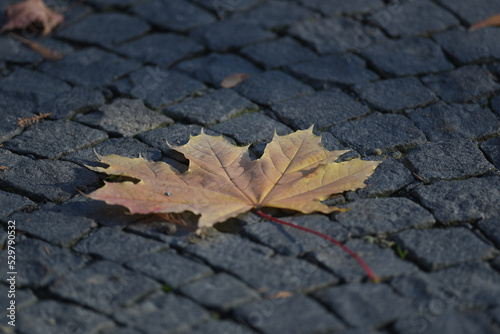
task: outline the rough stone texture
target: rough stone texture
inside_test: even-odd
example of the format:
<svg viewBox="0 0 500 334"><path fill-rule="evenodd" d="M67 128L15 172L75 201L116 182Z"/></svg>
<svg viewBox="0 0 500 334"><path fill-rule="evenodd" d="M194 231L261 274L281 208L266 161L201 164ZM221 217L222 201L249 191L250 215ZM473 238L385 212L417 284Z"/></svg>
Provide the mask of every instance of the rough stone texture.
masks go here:
<svg viewBox="0 0 500 334"><path fill-rule="evenodd" d="M447 61L444 54L437 44L428 39L420 38L405 38L398 40L393 40L372 46L362 50L362 54L372 62L379 70L388 75L398 76L411 75L415 75L452 69L453 65Z"/></svg>
<svg viewBox="0 0 500 334"><path fill-rule="evenodd" d="M414 230L404 231L399 233L394 236L395 239L402 248L409 250L409 256L427 270L434 270L445 267L468 261L479 260L491 257L495 252L493 247L487 244L476 236L473 232L465 228L458 227L439 230L424 230L418 231Z"/></svg>
<svg viewBox="0 0 500 334"><path fill-rule="evenodd" d="M317 302L305 296L295 296L290 298L259 301L241 307L236 310L236 315L248 324L263 333L268 334L272 334L280 332L294 334L336 331L345 327L343 323L336 317L324 309L324 307Z"/></svg>
<svg viewBox="0 0 500 334"><path fill-rule="evenodd" d="M500 121L487 109L475 104L467 104L463 105L455 104L449 105L441 104L437 104L423 109L408 112L409 117L417 127L421 129L430 140L435 141L443 141L453 139L460 136L475 140L491 136L500 133Z"/></svg>
<svg viewBox="0 0 500 334"><path fill-rule="evenodd" d="M257 110L258 106L238 94L232 90L228 89L219 89L212 93L203 96L199 98L194 98L167 108L163 111L168 115L174 118L184 120L193 123L198 123L204 126L209 126L217 123L226 121L235 116L244 112Z"/></svg>
<svg viewBox="0 0 500 334"><path fill-rule="evenodd" d="M16 289L15 294L16 310L23 310L28 307L36 303L37 299L36 297L30 289ZM10 285L0 284L0 293L8 298L4 298L0 301L0 306L5 309L10 306L10 299L8 297L10 289ZM6 280L8 277L6 275ZM2 328L3 329L6 327Z"/></svg>
<svg viewBox="0 0 500 334"><path fill-rule="evenodd" d="M385 40L384 36L381 31L373 27L366 29L358 22L348 18L325 18L320 20L311 20L295 24L291 26L288 32L293 35L303 40L314 48L320 54L338 53L363 49L372 44Z"/></svg>
<svg viewBox="0 0 500 334"><path fill-rule="evenodd" d="M497 169L500 168L500 138L494 138L480 144L480 147L487 157L493 164Z"/></svg>
<svg viewBox="0 0 500 334"><path fill-rule="evenodd" d="M448 141L429 143L423 145L410 151L405 158L411 165L418 176L426 182L436 179L450 179L463 178L483 174L495 168L486 159L475 143L468 140L455 140L453 141Z"/></svg>
<svg viewBox="0 0 500 334"><path fill-rule="evenodd" d="M168 33L154 33L137 40L119 46L116 50L119 53L132 58L145 62L167 67L182 59L194 55L204 50L203 46L189 38L180 35Z"/></svg>
<svg viewBox="0 0 500 334"><path fill-rule="evenodd" d="M289 67L289 70L296 76L312 85L317 89L323 89L331 87L345 86L377 79L378 75L366 68L366 62L361 58L353 54L345 54L343 55L331 55L322 57L315 60L300 63Z"/></svg>
<svg viewBox="0 0 500 334"><path fill-rule="evenodd" d="M80 117L76 118L76 120L87 125L98 128L114 135L125 136L131 137L146 131L173 123L173 120L163 115L157 113L145 107L144 103L140 100L118 99L111 104L103 106L96 112L84 115Z"/></svg>
<svg viewBox="0 0 500 334"><path fill-rule="evenodd" d="M114 54L95 48L91 47L70 54L60 61L54 62L46 62L39 67L41 71L76 85L80 85L88 87L95 87L109 84L120 77L136 69L141 65L138 62L122 58Z"/></svg>
<svg viewBox="0 0 500 334"><path fill-rule="evenodd" d="M251 289L245 284L231 276L225 273L221 273L202 280L200 280L184 286L180 289L181 293L194 300L206 307L212 309L218 309L224 311L226 311L259 298L257 292Z"/></svg>
<svg viewBox="0 0 500 334"><path fill-rule="evenodd" d="M334 287L315 293L315 297L325 304L350 326L359 327L378 327L390 323L405 313L410 306L409 301L396 294L391 288L384 284L353 284L351 285Z"/></svg>
<svg viewBox="0 0 500 334"><path fill-rule="evenodd" d="M115 263L106 261L99 261L93 263L82 269L68 274L64 277L54 282L50 287L50 291L66 299L106 314L110 314L116 311L116 309L127 306L155 290L160 289L160 284L142 275L126 269Z"/></svg>
<svg viewBox="0 0 500 334"><path fill-rule="evenodd" d="M23 128L18 125L18 118L30 117L34 115L30 112L37 106L37 99L35 94L31 92L26 93L22 92L16 92L2 91L0 87L0 116L3 120L0 124L0 144L19 134L22 132Z"/></svg>
<svg viewBox="0 0 500 334"><path fill-rule="evenodd" d="M41 105L36 109L38 113L52 113L48 118L53 119L71 119L78 113L84 113L98 108L105 103L105 96L98 90L76 86L70 91L64 93L52 100Z"/></svg>
<svg viewBox="0 0 500 334"><path fill-rule="evenodd" d="M55 159L72 152L100 143L108 138L107 133L87 127L72 121L64 120L58 120L56 121L43 121L37 124L31 126L18 136L8 141L4 144L4 148L11 150L18 153L29 154L33 154L39 157Z"/></svg>
<svg viewBox="0 0 500 334"><path fill-rule="evenodd" d="M396 150L404 150L410 147L425 143L426 139L422 131L415 127L412 122L402 115L373 113L366 117L358 120L343 122L339 124L332 126L329 131L336 137L350 146L361 152L372 153L374 149L379 149L383 152L388 152Z"/></svg>
<svg viewBox="0 0 500 334"><path fill-rule="evenodd" d="M500 216L480 220L477 224L477 225L482 232L486 235L488 239L493 241L497 246L497 248L500 244Z"/></svg>
<svg viewBox="0 0 500 334"><path fill-rule="evenodd" d="M0 185L5 189L15 189L20 194L25 195L35 200L63 201L67 200L77 193L77 190L85 190L88 185L97 183L98 179L97 175L88 169L84 169L74 164L69 162L45 160L34 160L30 158L14 154L4 149L0 149L0 166L4 166L8 169L0 173Z"/></svg>
<svg viewBox="0 0 500 334"><path fill-rule="evenodd" d="M144 34L151 28L146 22L139 18L119 13L97 13L86 17L76 23L57 33L58 37L76 42L88 44L96 44L106 48L111 48L133 38Z"/></svg>
<svg viewBox="0 0 500 334"><path fill-rule="evenodd" d="M421 186L415 189L413 193L419 200L422 204L430 210L438 221L444 223L450 223L458 221L465 221L494 216L500 214L500 178L495 176L478 178L471 178L466 180L454 181L440 181L427 186Z"/></svg>
<svg viewBox="0 0 500 334"><path fill-rule="evenodd" d="M280 71L271 71L256 75L244 81L235 87L235 90L242 95L258 103L267 105L306 94L310 94L314 92L312 88L308 86Z"/></svg>
<svg viewBox="0 0 500 334"><path fill-rule="evenodd" d="M254 76L262 71L247 60L232 54L222 54L212 53L205 57L190 59L182 62L175 66L175 69L186 73L200 80L214 85L219 87L223 79L232 74L237 73L246 73Z"/></svg>
<svg viewBox="0 0 500 334"><path fill-rule="evenodd" d="M346 206L351 209L346 212L337 213L334 218L346 229L353 235L356 236L367 234L382 234L394 232L410 228L419 228L431 226L435 221L432 215L426 210L420 206L406 198L375 198L373 199L360 199Z"/></svg>
<svg viewBox="0 0 500 334"><path fill-rule="evenodd" d="M444 100L448 102L466 102L492 93L496 91L500 90L500 85L495 82L491 74L476 65L460 67L459 69L434 75L429 75L422 78L423 83L431 89Z"/></svg>
<svg viewBox="0 0 500 334"><path fill-rule="evenodd" d="M0 190L0 218L6 217L16 211L22 210L30 207L35 206L35 203L25 197L16 194L10 193Z"/></svg>
<svg viewBox="0 0 500 334"><path fill-rule="evenodd" d="M112 261L121 263L148 253L152 253L159 250L167 247L165 244L133 234L123 232L113 228L103 227L82 239L74 248L78 252L96 255Z"/></svg>
<svg viewBox="0 0 500 334"><path fill-rule="evenodd" d="M43 57L32 50L13 37L8 36L0 36L0 60L19 64L40 63L43 59Z"/></svg>
<svg viewBox="0 0 500 334"><path fill-rule="evenodd" d="M307 95L271 105L272 110L276 113L279 119L294 129L304 129L308 128L313 124L320 129L326 128L332 125L349 119L353 119L367 114L369 111L368 107L356 101L348 95L338 90L325 90L312 95Z"/></svg>
<svg viewBox="0 0 500 334"><path fill-rule="evenodd" d="M362 258L380 279L385 279L415 272L418 268L413 263L402 260L389 249L385 249L373 244L371 244L359 239L352 239L343 244ZM359 264L347 253L338 247L334 247L324 248L311 254L314 259L344 281L348 283L358 282L366 278L367 274Z"/></svg>
<svg viewBox="0 0 500 334"><path fill-rule="evenodd" d="M436 100L436 95L422 84L419 80L413 77L399 78L379 81L372 83L367 83L356 85L353 88L360 98L366 101L375 108L387 112L396 112L404 109L413 108L426 105Z"/></svg>
<svg viewBox="0 0 500 334"><path fill-rule="evenodd" d="M250 329L245 325L238 323L226 320L215 321L211 320L213 321L209 321L190 331L191 334L202 334L209 333L228 334L232 334L240 332L247 334L253 334L257 333Z"/></svg>
<svg viewBox="0 0 500 334"><path fill-rule="evenodd" d="M240 52L254 61L263 65L267 69L271 69L300 62L317 58L317 56L314 52L307 48L302 46L292 38L288 37L284 37L274 41L265 42L243 48Z"/></svg>
<svg viewBox="0 0 500 334"><path fill-rule="evenodd" d="M496 97L491 99L491 107L494 112L498 115L500 115L500 96Z"/></svg>
<svg viewBox="0 0 500 334"><path fill-rule="evenodd" d="M118 321L125 324L130 327L135 328L147 333L177 333L188 330L192 327L204 321L208 320L209 316L208 312L190 300L173 294L157 293L156 294L125 310L118 311L114 314L114 318Z"/></svg>
<svg viewBox="0 0 500 334"><path fill-rule="evenodd" d="M379 0L354 0L346 2L347 1L337 0L326 1L318 0L298 0L302 5L307 6L320 11L326 16L330 15L334 15L336 16L343 13L347 14L364 13L379 9L383 7L383 2Z"/></svg>
<svg viewBox="0 0 500 334"><path fill-rule="evenodd" d="M136 259L127 262L126 266L162 282L172 288L177 288L181 286L203 278L212 275L213 271L207 266L198 262L193 261L182 256L171 250L147 254Z"/></svg>
<svg viewBox="0 0 500 334"><path fill-rule="evenodd" d="M494 13L500 12L500 4L494 0L479 0L474 2L474 6L470 6L470 2L463 0L438 0L441 4L452 11L468 24L472 24L485 19L489 17Z"/></svg>

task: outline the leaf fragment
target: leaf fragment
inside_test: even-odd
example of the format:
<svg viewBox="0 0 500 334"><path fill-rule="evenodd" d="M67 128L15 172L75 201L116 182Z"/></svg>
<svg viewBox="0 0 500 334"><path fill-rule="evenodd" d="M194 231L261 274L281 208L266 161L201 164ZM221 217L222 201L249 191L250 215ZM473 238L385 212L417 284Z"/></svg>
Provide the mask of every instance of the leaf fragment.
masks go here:
<svg viewBox="0 0 500 334"><path fill-rule="evenodd" d="M24 29L37 22L43 26L43 30L42 34L45 36L49 34L57 25L63 22L64 18L62 14L54 12L54 11L48 8L42 0L29 0L8 6L5 11L5 16L9 19L2 27L0 31L19 29Z"/></svg>
<svg viewBox="0 0 500 334"><path fill-rule="evenodd" d="M233 88L237 86L237 85L251 77L251 75L247 73L233 73L222 80L220 84L222 88Z"/></svg>
<svg viewBox="0 0 500 334"><path fill-rule="evenodd" d="M500 26L500 14L497 14L478 22L473 24L469 29L470 32L480 29L488 27L491 27Z"/></svg>

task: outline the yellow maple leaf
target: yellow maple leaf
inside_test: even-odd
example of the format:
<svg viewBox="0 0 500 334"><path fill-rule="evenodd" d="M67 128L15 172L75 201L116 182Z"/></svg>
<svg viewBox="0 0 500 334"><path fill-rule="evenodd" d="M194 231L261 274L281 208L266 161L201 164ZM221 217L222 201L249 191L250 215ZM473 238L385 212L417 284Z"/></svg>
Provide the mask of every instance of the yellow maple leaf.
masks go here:
<svg viewBox="0 0 500 334"><path fill-rule="evenodd" d="M166 163L149 161L143 158L129 158L113 155L100 157L100 161L110 167L88 167L93 170L111 175L127 176L140 180L136 183L128 181L116 183L106 182L105 186L91 193L88 197L108 203L126 206L132 214L165 213L179 213L189 211L200 216L198 223L198 227L208 227L255 208L270 207L294 210L306 213L318 212L329 213L339 209L325 205L321 202L333 194L365 187L364 180L372 174L381 161L365 161L358 159L335 163L336 158L349 151L329 151L322 147L320 136L314 135L311 128L283 136L275 135L273 139L267 146L262 157L256 160L251 160L247 147L236 147L222 137L208 136L204 132L194 137L184 146L170 146L184 155L189 161L189 169L182 173Z"/></svg>

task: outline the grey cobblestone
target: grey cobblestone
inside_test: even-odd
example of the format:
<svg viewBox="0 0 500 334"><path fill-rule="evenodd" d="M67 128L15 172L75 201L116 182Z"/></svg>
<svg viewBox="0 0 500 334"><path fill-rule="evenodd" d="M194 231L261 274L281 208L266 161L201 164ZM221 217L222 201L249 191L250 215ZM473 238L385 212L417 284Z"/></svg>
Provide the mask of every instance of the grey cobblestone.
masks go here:
<svg viewBox="0 0 500 334"><path fill-rule="evenodd" d="M21 44L18 40L11 36L7 35L8 36L0 36L0 60L19 64L28 63L26 64L34 63L36 64L41 62L43 59L43 57L27 47Z"/></svg>
<svg viewBox="0 0 500 334"><path fill-rule="evenodd" d="M16 211L31 207L31 206L35 206L35 203L25 197L16 194L10 193L0 190L0 218L6 217Z"/></svg>
<svg viewBox="0 0 500 334"><path fill-rule="evenodd" d="M472 24L485 19L489 17L494 13L500 12L500 4L493 0L480 0L475 2L474 6L470 6L470 3L465 0L438 0L439 3L448 8L468 24Z"/></svg>
<svg viewBox="0 0 500 334"><path fill-rule="evenodd" d="M329 15L337 15L342 13L347 14L364 13L379 9L383 7L382 1L378 0L355 0L347 2L340 0L334 0L326 2L319 0L299 0L300 3L304 5L320 11L326 16Z"/></svg>
<svg viewBox="0 0 500 334"><path fill-rule="evenodd" d="M500 244L500 225L498 224L500 217L496 216L497 217L492 217L487 219L483 219L479 221L477 225L478 225L479 229L485 234L488 239L494 242L497 246L497 248Z"/></svg>
<svg viewBox="0 0 500 334"><path fill-rule="evenodd" d="M486 157L491 161L496 168L500 168L500 138L494 138L482 143L480 146L481 150L485 153Z"/></svg>
<svg viewBox="0 0 500 334"><path fill-rule="evenodd" d="M37 99L35 94L31 92L26 93L22 92L5 92L0 89L0 115L3 120L0 124L0 142L4 142L21 133L23 128L18 125L18 118L29 117L33 115L31 112L37 105Z"/></svg>
<svg viewBox="0 0 500 334"><path fill-rule="evenodd" d="M56 98L41 105L36 109L38 113L52 113L49 117L51 119L71 119L78 113L84 113L96 109L105 103L105 96L98 90L76 86L71 91L65 92Z"/></svg>
<svg viewBox="0 0 500 334"><path fill-rule="evenodd" d="M204 323L196 329L190 331L191 334L202 334L209 333L228 334L232 334L240 332L247 334L255 334L255 332L245 326L244 328L242 324L237 324L237 323L225 320L219 321L211 321Z"/></svg>

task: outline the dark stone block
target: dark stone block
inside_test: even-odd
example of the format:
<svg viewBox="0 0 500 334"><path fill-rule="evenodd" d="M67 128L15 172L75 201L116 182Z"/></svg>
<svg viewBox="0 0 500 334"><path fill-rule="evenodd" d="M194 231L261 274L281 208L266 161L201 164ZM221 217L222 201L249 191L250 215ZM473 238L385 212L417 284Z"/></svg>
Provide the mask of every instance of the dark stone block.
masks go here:
<svg viewBox="0 0 500 334"><path fill-rule="evenodd" d="M365 100L376 109L388 112L397 112L404 109L413 108L424 106L436 100L436 95L426 87L417 79L413 77L407 77L403 78L391 79L368 83L360 84L352 87L361 99Z"/></svg>
<svg viewBox="0 0 500 334"><path fill-rule="evenodd" d="M198 98L194 98L166 108L164 112L168 115L175 118L185 120L191 123L198 123L204 126L209 126L217 123L226 121L239 114L245 112L258 110L258 106L229 89L221 89Z"/></svg>
<svg viewBox="0 0 500 334"><path fill-rule="evenodd" d="M349 18L325 18L320 20L312 20L298 23L291 26L288 30L289 33L301 39L315 48L315 50L321 54L338 53L349 51L358 51L367 47L372 44L386 40L382 32L374 27L365 28L363 25Z"/></svg>
<svg viewBox="0 0 500 334"><path fill-rule="evenodd" d="M144 36L143 38L121 45L115 50L121 54L145 62L167 67L182 59L203 51L203 46L189 38L179 35L168 33L155 33Z"/></svg>
<svg viewBox="0 0 500 334"><path fill-rule="evenodd" d="M30 289L16 289L15 294L15 306L17 310L23 310L27 307L31 306L37 301L36 297ZM0 284L0 293L4 296L8 297L10 289L10 285ZM10 298L3 298L0 302L0 308L7 309L10 305ZM6 279L10 276L6 275ZM6 315L9 313L7 311Z"/></svg>
<svg viewBox="0 0 500 334"><path fill-rule="evenodd" d="M141 63L134 61L125 59L114 54L95 48L91 47L69 54L62 60L55 62L47 62L41 65L39 69L44 72L51 75L67 81L75 85L80 85L88 87L95 87L107 84L138 68Z"/></svg>
<svg viewBox="0 0 500 334"><path fill-rule="evenodd" d="M493 164L498 169L500 169L500 138L497 137L484 142L480 145L481 150L484 152L487 157Z"/></svg>
<svg viewBox="0 0 500 334"><path fill-rule="evenodd" d="M165 29L182 32L201 25L213 24L216 20L214 16L197 6L196 6L185 0L160 0L162 1L157 1L141 3L132 7L131 11L147 20L151 23Z"/></svg>
<svg viewBox="0 0 500 334"><path fill-rule="evenodd" d="M2 91L0 87L0 116L3 121L0 124L0 143L8 140L21 133L23 128L18 125L18 118L30 117L34 115L30 112L37 106L37 100L36 95L32 92L27 93L15 91L10 92L8 91Z"/></svg>
<svg viewBox="0 0 500 334"><path fill-rule="evenodd" d="M443 141L457 138L458 136L476 140L492 136L500 133L500 123L493 113L487 109L475 104L467 104L463 105L455 104L450 105L440 104L436 104L423 109L408 112L408 116L425 134L431 141Z"/></svg>
<svg viewBox="0 0 500 334"><path fill-rule="evenodd" d="M500 96L499 96L491 99L491 107L494 112L498 115L500 116Z"/></svg>
<svg viewBox="0 0 500 334"><path fill-rule="evenodd" d="M346 206L351 209L346 212L337 213L334 218L346 229L355 236L367 234L383 234L395 232L405 229L412 228L420 228L429 226L435 223L434 217L425 209L410 200L406 198L375 198L373 199L360 199Z"/></svg>
<svg viewBox="0 0 500 334"><path fill-rule="evenodd" d="M39 63L44 60L42 56L23 44L11 35L7 34L6 36L0 36L0 61L6 61L10 63L25 64L35 64Z"/></svg>
<svg viewBox="0 0 500 334"><path fill-rule="evenodd" d="M322 57L314 60L293 65L288 68L292 74L300 78L313 86L317 89L323 89L333 87L340 87L373 80L377 79L378 75L366 68L366 62L359 57L353 54L345 54L341 55L331 55Z"/></svg>
<svg viewBox="0 0 500 334"><path fill-rule="evenodd" d="M155 253L147 254L136 259L128 262L125 265L133 270L154 278L167 285L172 288L176 289L181 286L204 278L213 275L213 271L207 266L201 263L193 261L176 253L174 250L168 250Z"/></svg>
<svg viewBox="0 0 500 334"><path fill-rule="evenodd" d="M316 332L330 332L337 331L345 327L343 323L336 317L332 314L327 312L321 304L305 296L294 296L290 298L257 301L239 308L235 311L236 316L252 327L266 334L285 333L302 334Z"/></svg>
<svg viewBox="0 0 500 334"><path fill-rule="evenodd" d="M17 152L27 154L33 154L37 156L52 159L56 159L66 154L100 143L108 138L107 134L101 131L87 127L72 121L64 120L59 120L55 121L45 121L31 126L22 133L4 144L4 148Z"/></svg>
<svg viewBox="0 0 500 334"><path fill-rule="evenodd" d="M468 24L472 24L485 19L489 17L494 13L500 12L500 3L494 0L476 0L472 7L470 2L466 0L438 0L444 7L448 8L457 15Z"/></svg>
<svg viewBox="0 0 500 334"><path fill-rule="evenodd" d="M379 149L383 152L388 152L396 150L403 150L425 143L426 141L425 135L417 128L413 124L410 120L403 116L398 114L387 114L373 113L366 117L357 120L344 122L333 126L329 131L335 136L360 152L368 153L372 153L375 149Z"/></svg>
<svg viewBox="0 0 500 334"><path fill-rule="evenodd" d="M436 72L453 69L453 65L447 61L445 56L440 47L429 39L421 38L405 38L398 40L393 40L372 46L362 50L362 54L372 62L379 70L388 75L399 76L424 74L430 72Z"/></svg>
<svg viewBox="0 0 500 334"><path fill-rule="evenodd" d="M115 263L106 261L97 261L80 270L71 272L64 277L54 282L50 287L51 292L63 298L95 310L101 313L110 314L123 307L129 306L153 291L160 289L160 284L142 275L126 269Z"/></svg>
<svg viewBox="0 0 500 334"><path fill-rule="evenodd" d="M205 57L186 60L175 66L176 70L182 71L200 80L214 85L219 87L223 79L232 74L237 73L246 73L254 76L262 71L250 62L238 56L231 54L220 54L212 53Z"/></svg>
<svg viewBox="0 0 500 334"><path fill-rule="evenodd" d="M3 191L0 190L0 218L6 217L16 211L23 210L23 209L35 206L35 203L23 196ZM11 219L9 217L6 221Z"/></svg>
<svg viewBox="0 0 500 334"><path fill-rule="evenodd" d="M1 187L16 189L19 194L25 195L35 200L63 201L67 200L77 193L78 189L83 190L89 185L97 183L98 179L97 175L91 171L80 167L72 163L68 162L53 160L34 160L27 157L16 155L4 149L0 149L0 166L5 166L8 168L4 172L0 173L0 183Z"/></svg>
<svg viewBox="0 0 500 334"><path fill-rule="evenodd" d="M489 240L492 240L500 249L500 216L480 220L477 224L477 225L482 232L486 235Z"/></svg>
<svg viewBox="0 0 500 334"><path fill-rule="evenodd" d="M362 116L366 114L370 111L368 107L356 101L348 95L339 90L326 90L314 94L288 100L284 102L272 104L271 108L277 115L280 120L294 129L304 129L308 128L313 124L320 129L326 128L337 123Z"/></svg>
<svg viewBox="0 0 500 334"><path fill-rule="evenodd" d="M36 109L38 113L52 113L49 117L51 119L71 119L78 113L84 113L98 108L105 103L105 96L98 90L76 86L71 91L65 92L54 99L41 105Z"/></svg>
<svg viewBox="0 0 500 334"><path fill-rule="evenodd" d="M387 324L395 320L400 316L406 313L411 303L397 294L389 287L384 284L352 284L342 286L334 287L315 293L315 297L325 304L343 320L350 326L359 327L379 327Z"/></svg>
<svg viewBox="0 0 500 334"><path fill-rule="evenodd" d="M204 334L208 333L227 334L241 333L248 334L253 334L257 333L250 329L245 325L227 320L221 320L217 321L211 320L210 322L204 323L195 329L191 330L189 334ZM199 0L197 1L203 1Z"/></svg>
<svg viewBox="0 0 500 334"><path fill-rule="evenodd" d="M413 193L419 200L422 204L430 210L438 221L442 223L451 223L459 221L468 221L495 216L500 214L500 177L491 176L490 177L474 178L465 180L445 181L441 181L425 186L421 186L415 189Z"/></svg>
<svg viewBox="0 0 500 334"><path fill-rule="evenodd" d="M326 16L336 16L340 14L348 14L365 13L379 9L383 7L384 3L379 0L350 0L352 1L334 0L327 1L319 0L298 0L302 5L318 10Z"/></svg>
<svg viewBox="0 0 500 334"><path fill-rule="evenodd" d="M108 9L111 7L119 7L123 8L124 7L128 7L140 1L136 0L87 0L86 2L96 7L100 10Z"/></svg>
<svg viewBox="0 0 500 334"><path fill-rule="evenodd" d="M92 45L96 44L103 47L112 49L115 46L146 33L150 30L150 26L144 21L136 17L127 15L120 13L97 13L86 17L76 23L69 26L56 34L58 37L80 43L83 43Z"/></svg>
<svg viewBox="0 0 500 334"><path fill-rule="evenodd" d="M236 307L242 304L245 304L259 298L259 294L240 281L229 275L224 273L220 273L213 276L191 283L180 288L180 292L190 298L202 305L208 308L221 310L222 311L227 311Z"/></svg>
<svg viewBox="0 0 500 334"><path fill-rule="evenodd" d="M422 78L423 83L431 89L444 100L448 102L464 102L476 99L500 90L500 85L496 83L490 73L475 65L465 66L455 70L434 75L429 75Z"/></svg>
<svg viewBox="0 0 500 334"><path fill-rule="evenodd" d="M255 75L244 81L235 87L235 90L242 95L258 103L267 105L299 96L314 93L313 89L288 75L280 71L270 71L264 73Z"/></svg>
<svg viewBox="0 0 500 334"><path fill-rule="evenodd" d="M397 243L404 249L409 250L409 256L421 266L430 271L445 267L451 266L462 262L485 259L490 257L495 253L495 249L481 240L472 232L466 228L458 227L459 228L437 229L423 230L419 231L415 230L404 231L397 234L394 237Z"/></svg>

